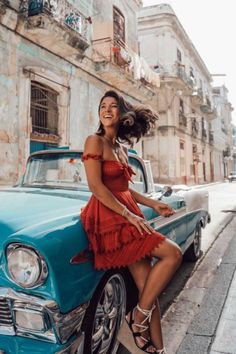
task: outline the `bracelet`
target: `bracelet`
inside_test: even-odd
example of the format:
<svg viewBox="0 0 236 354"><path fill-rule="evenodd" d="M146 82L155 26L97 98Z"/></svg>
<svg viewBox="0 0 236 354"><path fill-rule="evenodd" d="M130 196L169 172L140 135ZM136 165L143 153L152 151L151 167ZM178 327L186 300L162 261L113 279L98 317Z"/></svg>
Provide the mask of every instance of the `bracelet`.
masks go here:
<svg viewBox="0 0 236 354"><path fill-rule="evenodd" d="M125 217L128 211L127 207L125 206L121 214L122 217Z"/></svg>

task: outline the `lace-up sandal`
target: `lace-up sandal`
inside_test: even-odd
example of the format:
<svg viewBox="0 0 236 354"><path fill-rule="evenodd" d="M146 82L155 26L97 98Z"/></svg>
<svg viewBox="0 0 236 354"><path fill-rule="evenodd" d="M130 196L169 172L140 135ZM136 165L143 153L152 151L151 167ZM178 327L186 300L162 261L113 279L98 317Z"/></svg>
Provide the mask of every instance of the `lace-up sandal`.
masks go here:
<svg viewBox="0 0 236 354"><path fill-rule="evenodd" d="M148 330L149 330L149 324L151 319L152 313L156 306L154 304L150 310L148 310L142 309L137 303L137 306L131 311L129 319L126 315L126 320L131 331L136 345L139 349L146 353L154 353L165 354L165 352L157 352L155 347L153 345L151 340L146 338L142 336L142 333ZM145 317L143 321L140 323L135 323L134 320L134 314L135 310L137 310L142 313ZM144 342L144 346L140 346L140 344L137 340L137 338L139 338ZM139 330L135 332L133 326L134 328L134 326L139 329ZM150 351L151 347L153 348L152 351Z"/></svg>

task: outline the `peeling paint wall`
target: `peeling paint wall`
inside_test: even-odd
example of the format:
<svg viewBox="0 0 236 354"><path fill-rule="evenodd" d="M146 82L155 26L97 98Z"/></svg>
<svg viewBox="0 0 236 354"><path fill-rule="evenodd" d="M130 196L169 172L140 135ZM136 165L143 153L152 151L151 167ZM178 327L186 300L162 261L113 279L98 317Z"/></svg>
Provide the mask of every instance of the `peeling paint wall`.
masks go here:
<svg viewBox="0 0 236 354"><path fill-rule="evenodd" d="M32 130L32 120L30 114L31 81L35 81L49 87L58 93L58 108L59 120L58 127L60 139L60 145L68 145L73 148L82 148L87 135L92 133L98 128L98 104L102 95L111 86L109 82L105 82L94 75L90 73L91 64L88 58L88 66L82 62L83 57L77 56L73 47L71 56L63 57L54 52L52 39L45 37L45 30L39 27L43 24L38 22L38 28L28 28L21 18L17 23L15 13L11 19L10 9L6 8L7 18L0 14L0 98L0 184L14 184L22 174L30 151L30 137ZM93 1L76 0L67 2L76 7L86 16L96 17L98 12L100 17L102 12L107 17L107 1L97 2L96 8L92 6ZM127 38L131 45L135 44L136 23L135 11L130 3L124 0L113 2L130 16L131 36ZM57 51L63 43L54 43ZM45 40L39 43L39 36ZM140 143L136 150L141 151ZM92 51L88 48L87 55ZM108 15L107 20L112 21ZM132 102L137 103L133 97Z"/></svg>

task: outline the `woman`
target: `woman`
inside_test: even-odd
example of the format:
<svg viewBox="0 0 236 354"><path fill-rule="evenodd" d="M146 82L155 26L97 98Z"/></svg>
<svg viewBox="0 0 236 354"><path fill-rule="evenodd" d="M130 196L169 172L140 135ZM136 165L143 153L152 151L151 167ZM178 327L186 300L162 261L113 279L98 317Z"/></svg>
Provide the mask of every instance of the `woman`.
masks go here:
<svg viewBox="0 0 236 354"><path fill-rule="evenodd" d="M150 207L163 216L171 216L175 211L165 203L148 198L129 188L129 182L134 173L128 164L127 149L120 142L132 143L133 139L139 140L154 124L157 117L150 109L143 107L135 107L130 104L114 91L108 91L101 99L99 107L100 126L96 134L90 136L86 139L83 157L89 187L93 194L91 198L81 214L81 219L88 236L91 248L94 254L96 269L106 269L118 267L128 267L133 277L139 291L139 304L127 315L126 319L133 335L136 346L144 352L164 354L165 350L163 344L159 308L157 298L181 263L182 256L179 247L149 226L137 204L137 202ZM159 261L152 267L151 263L151 257L158 257Z"/></svg>

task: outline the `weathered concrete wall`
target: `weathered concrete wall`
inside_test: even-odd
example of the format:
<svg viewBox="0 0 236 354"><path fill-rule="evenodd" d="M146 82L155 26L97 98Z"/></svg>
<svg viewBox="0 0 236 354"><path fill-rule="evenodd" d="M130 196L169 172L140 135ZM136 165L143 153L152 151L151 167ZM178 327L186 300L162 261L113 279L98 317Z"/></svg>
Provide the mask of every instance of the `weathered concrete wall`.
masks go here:
<svg viewBox="0 0 236 354"><path fill-rule="evenodd" d="M58 55L58 44L53 47L52 42L43 41L38 44L38 38L44 36L45 30L33 29L28 30L21 19L17 26L16 12L11 20L11 12L7 8L8 18L1 19L4 25L0 25L0 65L2 69L0 75L0 173L0 184L10 184L15 182L22 173L30 151L30 135L32 131L32 120L30 114L30 97L31 81L36 81L53 89L59 94L57 100L59 117L58 128L58 133L60 137L60 145L68 145L72 148L82 148L87 135L93 133L98 128L98 104L103 93L113 87L110 82L100 78L98 73L94 71L90 56L84 60L74 54L64 58ZM87 16L92 16L92 21L96 22L94 18L103 16L112 30L112 7L113 3L105 1L97 2L97 8L92 8L92 1L84 1L76 1L74 5ZM126 25L131 27L127 32L127 43L136 48L138 42L134 40L137 36L136 25L136 12L125 0L119 1L117 0L113 2L127 17ZM134 96L130 97L128 92L124 96L133 103L138 103ZM136 147L141 154L141 142ZM91 45L86 54L91 55ZM29 35L29 39L24 38ZM52 52L55 48L56 53Z"/></svg>

